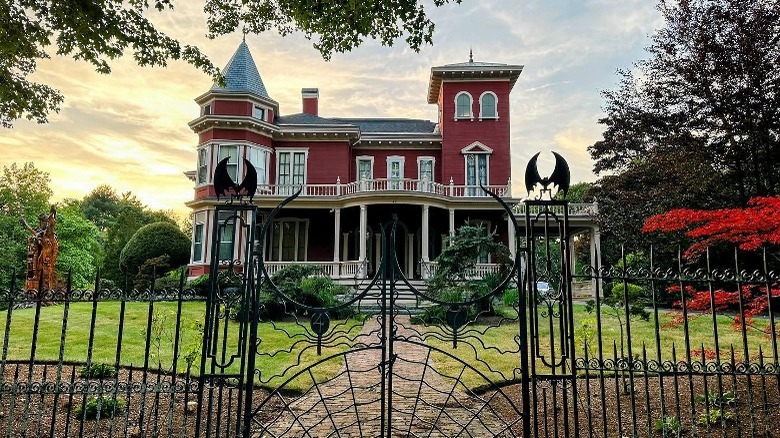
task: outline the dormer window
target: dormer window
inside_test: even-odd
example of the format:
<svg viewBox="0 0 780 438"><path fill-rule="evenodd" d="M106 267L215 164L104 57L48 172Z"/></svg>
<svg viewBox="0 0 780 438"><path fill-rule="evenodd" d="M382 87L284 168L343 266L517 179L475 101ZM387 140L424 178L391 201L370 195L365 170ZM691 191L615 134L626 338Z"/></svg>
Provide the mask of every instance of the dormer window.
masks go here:
<svg viewBox="0 0 780 438"><path fill-rule="evenodd" d="M472 108L472 96L467 92L463 91L458 94L455 99L456 107L455 119L473 119Z"/></svg>
<svg viewBox="0 0 780 438"><path fill-rule="evenodd" d="M261 120L265 120L265 108L262 107L254 104L253 109L253 117Z"/></svg>
<svg viewBox="0 0 780 438"><path fill-rule="evenodd" d="M497 104L497 98L495 94L490 91L486 91L481 95L480 100L480 119L498 119Z"/></svg>
<svg viewBox="0 0 780 438"><path fill-rule="evenodd" d="M207 104L202 107L202 115L210 115L211 113L211 104Z"/></svg>

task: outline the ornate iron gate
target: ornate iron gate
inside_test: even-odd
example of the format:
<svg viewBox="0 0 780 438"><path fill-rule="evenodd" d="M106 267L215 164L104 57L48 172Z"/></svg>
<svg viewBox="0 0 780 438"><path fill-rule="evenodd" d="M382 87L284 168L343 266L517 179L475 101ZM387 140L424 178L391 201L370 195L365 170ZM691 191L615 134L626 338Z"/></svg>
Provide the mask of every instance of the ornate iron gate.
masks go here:
<svg viewBox="0 0 780 438"><path fill-rule="evenodd" d="M525 295L536 276L523 277L522 266L535 261L524 248L514 243L518 255L500 275L493 275L488 287L473 274L463 273L464 283L433 293L404 276L395 253L395 220L382 225L382 261L373 278L357 281L353 292L339 291L337 299L322 303L274 282L262 255L266 237L279 210L298 195L292 195L264 218L261 225L256 207L238 203L219 206L212 234L211 272L223 272L211 277L211 292L208 298L201 370L198 433L220 433L226 428L241 436L508 436L531 436L530 412L539 400L530 398L529 351L538 356L538 349L528 349L527 321L539 321L538 317L526 314ZM240 228L249 239L241 244L240 254L224 242L235 242ZM492 308L495 300L506 300L511 309L502 314ZM490 193L505 209L516 230L520 231L510 208L500 198ZM491 340L491 336L513 338L512 349ZM273 336L288 340L287 345L270 347ZM307 280L314 288L330 283L316 278ZM559 378L566 366L558 363L552 374ZM221 391L234 391L228 407ZM224 416L225 409L235 414Z"/></svg>

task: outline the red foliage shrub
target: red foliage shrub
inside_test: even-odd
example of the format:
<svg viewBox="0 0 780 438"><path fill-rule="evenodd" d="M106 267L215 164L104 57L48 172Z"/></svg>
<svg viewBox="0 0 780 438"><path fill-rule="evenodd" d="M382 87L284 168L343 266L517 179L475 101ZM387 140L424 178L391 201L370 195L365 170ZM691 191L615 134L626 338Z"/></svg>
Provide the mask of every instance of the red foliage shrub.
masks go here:
<svg viewBox="0 0 780 438"><path fill-rule="evenodd" d="M727 242L735 244L742 250L753 251L766 244L780 244L780 196L774 197L759 197L751 199L745 209L737 208L713 210L677 209L661 214L652 216L646 220L643 228L643 232L672 232L683 231L687 236L699 240L694 244L685 251L686 258L694 257L704 252L709 245L718 242Z"/></svg>

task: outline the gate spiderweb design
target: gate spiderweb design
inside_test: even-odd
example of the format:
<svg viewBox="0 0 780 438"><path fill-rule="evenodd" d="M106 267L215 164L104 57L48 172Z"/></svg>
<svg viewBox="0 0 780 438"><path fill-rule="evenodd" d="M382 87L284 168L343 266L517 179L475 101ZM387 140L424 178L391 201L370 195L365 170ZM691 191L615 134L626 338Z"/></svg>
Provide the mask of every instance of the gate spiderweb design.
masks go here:
<svg viewBox="0 0 780 438"><path fill-rule="evenodd" d="M251 436L288 437L310 436L315 437L337 436L350 437L402 436L423 437L449 437L453 436L484 437L488 436L507 437L520 436L519 426L520 414L512 418L503 418L497 409L503 404L511 406L512 402L500 389L477 395L463 383L464 374L477 372L464 362L457 374L442 373L434 367L431 355L435 350L415 341L396 341L395 347L397 354L392 364L386 364L392 375L392 388L383 387L390 379L382 377L382 346L378 343L379 321L368 320L360 336L365 340L376 339L375 345L367 345L327 358L293 376L280 388L272 393L254 412ZM318 382L311 370L329 361L339 361L342 367L336 376L324 382ZM285 394L284 386L296 382L298 387L302 381L308 382L308 389L298 394ZM393 401L388 406L389 413L383 418L382 399L385 394ZM390 433L382 434L387 427L386 418L390 419ZM415 332L396 334L414 337ZM399 328L401 332L410 330Z"/></svg>

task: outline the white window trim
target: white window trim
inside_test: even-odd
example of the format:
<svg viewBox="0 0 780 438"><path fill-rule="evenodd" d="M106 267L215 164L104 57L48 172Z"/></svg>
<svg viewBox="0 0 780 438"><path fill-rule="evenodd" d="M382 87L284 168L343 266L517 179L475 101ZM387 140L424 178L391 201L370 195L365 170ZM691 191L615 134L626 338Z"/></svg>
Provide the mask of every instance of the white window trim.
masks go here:
<svg viewBox="0 0 780 438"><path fill-rule="evenodd" d="M203 116L212 115L214 114L213 107L214 100L210 100L202 105L200 108L200 115ZM209 107L209 114L204 113L207 106Z"/></svg>
<svg viewBox="0 0 780 438"><path fill-rule="evenodd" d="M480 108L480 112L479 119L480 121L484 119L491 120L499 120L498 105L498 97L494 92L490 91L484 91L480 96L479 100ZM483 97L488 94L494 96L495 107L494 109L495 113L495 117L483 117Z"/></svg>
<svg viewBox="0 0 780 438"><path fill-rule="evenodd" d="M434 156L419 156L417 159L417 168L418 172L417 176L418 182L418 190L425 191L430 191L433 187L434 182L435 184L435 163L436 161ZM428 181L423 181L421 173L421 165L423 161L431 161L431 179ZM423 185L426 183L427 187Z"/></svg>
<svg viewBox="0 0 780 438"><path fill-rule="evenodd" d="M304 165L303 186L306 187L308 180L308 158L309 148L276 148L275 152L277 157L275 165L275 179L274 183L279 186L279 176L280 178L279 167L280 163L279 156L283 153L288 153L292 154L297 153L304 152ZM292 166L294 165L291 154L290 168L291 171L290 176L292 179Z"/></svg>
<svg viewBox="0 0 780 438"><path fill-rule="evenodd" d="M482 151L473 151L464 153L464 186L469 186L468 181L468 155L486 155L486 186L490 186L490 157L492 153L492 149L490 152ZM476 187L479 187L479 178L477 174L476 183L477 181Z"/></svg>
<svg viewBox="0 0 780 438"><path fill-rule="evenodd" d="M207 143L197 147L196 151L198 159L199 159L201 149L206 151L206 175L204 181L198 183L198 176L200 168L198 160L196 163L196 187L202 187L207 185L211 183L212 176L212 172L213 148L211 148L211 144Z"/></svg>
<svg viewBox="0 0 780 438"><path fill-rule="evenodd" d="M194 214L193 217L193 231L192 240L193 244L191 250L191 255L190 260L194 263L203 263L206 259L206 249L208 245L208 235L206 227L206 219L209 211L202 211ZM198 224L203 226L203 234L201 238L201 249L200 260L196 261L194 260L195 252L195 232Z"/></svg>
<svg viewBox="0 0 780 438"><path fill-rule="evenodd" d="M235 146L237 156L236 161L236 177L237 181L235 181L238 185L243 177L244 167L242 158L246 158L245 151L246 146L244 144L237 142L226 142L224 143L217 143L217 159L219 159L220 154L220 150L223 146L226 147L231 147Z"/></svg>
<svg viewBox="0 0 780 438"><path fill-rule="evenodd" d="M405 160L406 156L397 155L387 156L387 180L390 181L391 179L391 163L395 162L399 162L400 164L399 168L400 172L398 179L398 181L403 181L405 176L404 173Z"/></svg>
<svg viewBox="0 0 780 438"><path fill-rule="evenodd" d="M242 235L242 229L240 225L240 221L234 218L233 225L233 236L231 260L238 260L238 256L240 249L240 242ZM217 257L219 258L221 246L221 233L219 232L222 228L223 222L226 219L219 219L219 216L216 210L213 210L213 219L217 225L216 244ZM227 213L226 217L232 217L233 213L223 211L222 213ZM208 243L212 245L212 242ZM219 260L225 260L224 258Z"/></svg>
<svg viewBox="0 0 780 438"><path fill-rule="evenodd" d="M273 153L273 149L264 146L258 145L245 145L245 155L248 161L250 161L249 158L250 151L254 149L260 150L266 153L266 157L267 159L266 163L265 176L264 174L265 180L264 185L268 185L270 178L270 158ZM261 185L260 181L257 182Z"/></svg>
<svg viewBox="0 0 780 438"><path fill-rule="evenodd" d="M258 120L267 121L268 115L268 108L262 105L253 102L252 107L252 117L258 119ZM263 117L261 118L255 117L255 111L256 107L263 110Z"/></svg>
<svg viewBox="0 0 780 438"><path fill-rule="evenodd" d="M436 160L434 156L418 156L417 160L418 180L421 180L421 163L424 161L432 161L431 174L431 183L435 182L435 166Z"/></svg>
<svg viewBox="0 0 780 438"><path fill-rule="evenodd" d="M479 154L481 153L492 154L494 150L483 143L476 141L472 143L461 149L461 154Z"/></svg>
<svg viewBox="0 0 780 438"><path fill-rule="evenodd" d="M469 120L474 121L473 101L473 97L469 92L465 91L461 91L456 94L454 101L455 107L454 116L454 120ZM459 117L458 114L458 106L457 102L459 97L464 94L469 97L469 116Z"/></svg>
<svg viewBox="0 0 780 438"><path fill-rule="evenodd" d="M279 229L283 229L283 223L288 222L296 223L295 242L295 259L292 261L308 261L309 233L310 220L303 218L282 218L274 220L274 223L280 223ZM283 240L284 235L283 231L279 237L279 241L276 248L273 247L273 238L269 239L269 249L273 252L272 257L272 261L281 261L284 238ZM303 252L303 260L298 259L298 251L299 243L298 241L299 237L298 228L300 224L304 224L306 232L305 234Z"/></svg>
<svg viewBox="0 0 780 438"><path fill-rule="evenodd" d="M356 181L360 181L360 167L359 165L360 161L370 161L370 172L369 179L374 179L374 169L375 157L368 155L360 155L355 157L356 171Z"/></svg>

